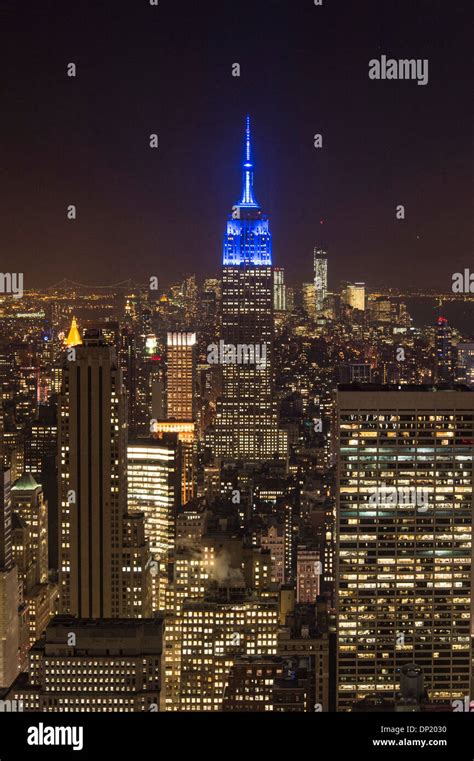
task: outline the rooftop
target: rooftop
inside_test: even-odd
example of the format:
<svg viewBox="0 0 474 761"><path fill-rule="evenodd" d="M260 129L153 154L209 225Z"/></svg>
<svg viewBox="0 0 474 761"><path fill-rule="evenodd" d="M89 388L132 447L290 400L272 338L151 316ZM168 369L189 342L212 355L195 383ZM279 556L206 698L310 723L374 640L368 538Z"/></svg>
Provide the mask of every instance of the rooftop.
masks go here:
<svg viewBox="0 0 474 761"><path fill-rule="evenodd" d="M14 484L12 487L12 490L33 491L38 488L42 488L40 483L39 485L31 473L24 473Z"/></svg>
<svg viewBox="0 0 474 761"><path fill-rule="evenodd" d="M411 393L416 392L431 392L444 391L467 392L473 393L472 389L463 384L455 384L451 383L432 385L410 384L384 384L362 383L354 383L350 384L338 384L338 392L407 392Z"/></svg>

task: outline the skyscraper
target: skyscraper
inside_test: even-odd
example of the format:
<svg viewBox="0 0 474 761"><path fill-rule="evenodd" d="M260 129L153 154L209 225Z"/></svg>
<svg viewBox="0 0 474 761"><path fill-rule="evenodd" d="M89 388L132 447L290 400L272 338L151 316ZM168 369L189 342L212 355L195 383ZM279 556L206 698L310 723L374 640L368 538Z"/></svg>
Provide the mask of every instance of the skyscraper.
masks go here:
<svg viewBox="0 0 474 761"><path fill-rule="evenodd" d="M10 470L5 468L0 469L0 568L5 569L9 569L13 566L12 543L12 514L11 491L11 477Z"/></svg>
<svg viewBox="0 0 474 761"><path fill-rule="evenodd" d="M192 332L177 331L179 332L167 332L167 417L172 420L191 421L195 420L195 394L196 372L196 334Z"/></svg>
<svg viewBox="0 0 474 761"><path fill-rule="evenodd" d="M145 532L150 545L150 549L155 557L162 558L174 545L176 513L181 503L181 476L180 445L177 434L169 433L163 435L162 439L139 440L129 443L127 448L128 466L128 508L130 512L143 512L145 517Z"/></svg>
<svg viewBox="0 0 474 761"><path fill-rule="evenodd" d="M243 459L260 461L270 459L278 449L278 429L276 405L273 393L273 301L272 240L268 217L264 215L255 197L250 128L250 120L247 116L245 152L243 167L243 186L241 199L233 208L224 237L222 287L222 313L221 336L228 353L223 358L223 391L217 411L215 452L217 456L228 459ZM260 361L256 361L257 351Z"/></svg>
<svg viewBox="0 0 474 761"><path fill-rule="evenodd" d="M153 422L153 434L160 439L169 434L177 434L180 446L181 488L181 502L184 504L194 497L196 486L196 444L197 432L195 399L196 391L196 333L189 331L168 331L167 336L167 377L166 382L167 414L166 419L155 418Z"/></svg>
<svg viewBox="0 0 474 761"><path fill-rule="evenodd" d="M135 437L140 427L138 424L139 412L138 408L137 389L138 370L137 365L137 352L136 348L137 342L136 327L129 315L127 315L121 328L119 359L122 370L124 384L127 390L128 398L128 423L130 435Z"/></svg>
<svg viewBox="0 0 474 761"><path fill-rule="evenodd" d="M240 656L260 656L277 655L278 608L275 602L256 598L244 600L238 599L232 602L216 601L211 599L200 602L185 601L183 611L183 631L181 673L181 700L180 709L186 711L203 711L220 710L223 702L228 675L235 660Z"/></svg>
<svg viewBox="0 0 474 761"><path fill-rule="evenodd" d="M314 282L302 283L302 297L303 307L304 311L309 318L315 319L316 315L316 288Z"/></svg>
<svg viewBox="0 0 474 761"><path fill-rule="evenodd" d="M327 295L327 273L328 267L327 252L315 246L314 251L314 271L315 275L314 280L316 303L316 310L318 313L322 311L324 305L324 301Z"/></svg>
<svg viewBox="0 0 474 761"><path fill-rule="evenodd" d="M49 460L56 457L57 435L57 423L54 405L40 405L38 413L38 418L31 423L28 427L27 434L27 438L25 442L25 471L34 474L35 477L41 478L44 467L47 465Z"/></svg>
<svg viewBox="0 0 474 761"><path fill-rule="evenodd" d="M30 527L31 539L35 554L35 582L44 584L48 578L48 506L40 483L39 485L31 474L26 473L16 481L11 490L12 507Z"/></svg>
<svg viewBox="0 0 474 761"><path fill-rule="evenodd" d="M85 331L83 342L65 362L62 393L59 400L59 511L60 611L82 618L103 618L135 615L138 606L137 595L141 593L143 601L147 599L146 548L136 516L133 521L127 517L126 398L114 348L106 344L98 330ZM141 615L147 615L145 605ZM133 576L133 587L128 583Z"/></svg>
<svg viewBox="0 0 474 761"><path fill-rule="evenodd" d="M47 405L40 405L38 413L38 419L28 426L25 444L25 456L24 469L26 473L31 473L42 486L48 507L48 546L49 568L58 568L58 496L56 471L57 439L58 433L56 399Z"/></svg>
<svg viewBox="0 0 474 761"><path fill-rule="evenodd" d="M360 282L352 284L347 284L342 294L343 301L349 306L360 311L365 311L365 284Z"/></svg>
<svg viewBox="0 0 474 761"><path fill-rule="evenodd" d="M448 321L445 317L440 316L437 321L436 328L436 343L435 347L436 357L435 380L439 383L447 383L453 380L453 348L451 342L451 330L449 326Z"/></svg>
<svg viewBox="0 0 474 761"><path fill-rule="evenodd" d="M339 710L347 710L357 701L374 692L393 701L400 686L400 668L414 663L422 669L430 701L443 704L469 695L471 667L471 636L470 629L472 552L471 547L473 482L472 443L474 436L473 393L456 387L444 391L430 386L373 386L367 384L340 387L338 394L339 455L337 521L338 699Z"/></svg>
<svg viewBox="0 0 474 761"><path fill-rule="evenodd" d="M275 312L279 312L286 311L286 297L285 274L284 269L275 267L273 270L274 296L274 308Z"/></svg>
<svg viewBox="0 0 474 761"><path fill-rule="evenodd" d="M19 637L19 627L18 606L19 600L17 567L13 563L12 540L12 514L10 470L0 467L0 688L9 687L17 676L19 665L18 657Z"/></svg>
<svg viewBox="0 0 474 761"><path fill-rule="evenodd" d="M319 550L301 545L297 549L297 576L296 583L298 603L315 603L317 597L320 593L321 563Z"/></svg>
<svg viewBox="0 0 474 761"><path fill-rule="evenodd" d="M455 379L457 383L464 383L474 390L474 342L461 342L457 344L456 351L457 355L456 370L456 377Z"/></svg>

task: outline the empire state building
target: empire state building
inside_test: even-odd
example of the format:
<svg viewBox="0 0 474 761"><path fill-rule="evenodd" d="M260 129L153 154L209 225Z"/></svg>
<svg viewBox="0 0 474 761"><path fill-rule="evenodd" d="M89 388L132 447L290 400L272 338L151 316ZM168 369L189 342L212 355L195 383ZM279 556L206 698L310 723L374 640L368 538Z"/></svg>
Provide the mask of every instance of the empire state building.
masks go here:
<svg viewBox="0 0 474 761"><path fill-rule="evenodd" d="M279 441L276 401L273 392L273 333L272 240L268 217L264 215L254 195L254 174L249 117L247 117L243 169L243 185L241 199L233 208L227 223L223 249L221 335L223 384L221 397L217 409L215 450L218 457L231 460L262 461L270 459L280 450L285 450L284 443Z"/></svg>

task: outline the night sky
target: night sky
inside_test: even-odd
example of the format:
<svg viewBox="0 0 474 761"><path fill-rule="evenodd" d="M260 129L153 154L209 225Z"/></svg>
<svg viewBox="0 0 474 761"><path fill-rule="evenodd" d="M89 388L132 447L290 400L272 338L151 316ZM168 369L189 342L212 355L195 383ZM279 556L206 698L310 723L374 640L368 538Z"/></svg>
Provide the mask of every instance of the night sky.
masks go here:
<svg viewBox="0 0 474 761"><path fill-rule="evenodd" d="M311 0L160 0L157 8L148 1L2 0L0 7L0 133L1 155L0 271L24 272L25 288L49 285L66 277L89 284L104 284L130 278L143 282L155 274L168 284L191 272L205 277L219 272L225 219L240 195L245 113L252 115L257 199L271 218L275 265L285 267L289 283L311 279L313 245L322 243L329 251L329 287L337 288L341 279L366 281L370 286L416 286L450 291L453 272L474 266L472 251L472 134L471 0L324 0L321 8ZM420 87L415 81L370 81L367 62L384 54L394 58L429 58L429 84ZM77 205L78 220L66 220L67 204ZM78 64L76 79L65 75L68 61ZM149 148L149 133L159 133L159 149ZM323 149L314 149L313 134L323 133ZM405 205L406 220L396 220L396 205ZM241 63L241 78L231 76L234 62Z"/></svg>

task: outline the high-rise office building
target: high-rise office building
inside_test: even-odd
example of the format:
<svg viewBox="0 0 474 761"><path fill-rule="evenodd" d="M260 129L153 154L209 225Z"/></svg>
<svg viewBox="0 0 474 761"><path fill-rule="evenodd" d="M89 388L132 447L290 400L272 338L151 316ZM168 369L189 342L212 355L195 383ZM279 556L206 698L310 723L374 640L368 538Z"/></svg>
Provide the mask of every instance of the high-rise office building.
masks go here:
<svg viewBox="0 0 474 761"><path fill-rule="evenodd" d="M18 571L20 611L20 639L21 661L26 667L28 648L41 637L56 608L58 585L49 581L47 576L46 507L42 499L41 488L36 482L33 490L26 480L33 477L26 473L14 486L21 485L18 490L12 489L13 510L13 531L12 535L13 559ZM23 490L21 486L22 481L27 488Z"/></svg>
<svg viewBox="0 0 474 761"><path fill-rule="evenodd" d="M195 419L195 394L196 372L196 333L176 331L167 333L167 417L172 420L191 421Z"/></svg>
<svg viewBox="0 0 474 761"><path fill-rule="evenodd" d="M34 540L32 530L20 513L13 512L13 560L18 570L18 584L20 611L20 656L22 665L27 666L27 651L42 635L51 617L56 609L56 602L58 594L58 586L48 581L38 582L38 546Z"/></svg>
<svg viewBox="0 0 474 761"><path fill-rule="evenodd" d="M119 349L119 361L122 369L124 385L128 393L128 422L131 436L147 436L150 431L150 422L153 418L153 401L157 388L162 381L163 364L159 355L155 353L157 342L152 329L152 310L149 304L150 292L139 289L126 295L123 324L119 326L118 322L111 342Z"/></svg>
<svg viewBox="0 0 474 761"><path fill-rule="evenodd" d="M266 533L262 533L259 539L261 547L270 551L271 563L271 578L273 582L280 584L285 584L285 533L283 525L270 525Z"/></svg>
<svg viewBox="0 0 474 761"><path fill-rule="evenodd" d="M19 624L18 609L19 601L17 568L13 561L13 552L12 543L13 533L10 470L0 468L0 688L9 687L17 676L19 668L18 650L19 646Z"/></svg>
<svg viewBox="0 0 474 761"><path fill-rule="evenodd" d="M33 474L41 479L42 472L44 464L51 458L56 457L57 441L57 421L54 406L40 405L38 413L38 418L29 425L27 431L27 437L25 443L25 471Z"/></svg>
<svg viewBox="0 0 474 761"><path fill-rule="evenodd" d="M366 362L348 362L339 364L337 368L338 379L341 384L362 383L371 383L372 370L370 364Z"/></svg>
<svg viewBox="0 0 474 761"><path fill-rule="evenodd" d="M60 611L81 618L104 618L136 615L137 597L141 595L143 602L142 615L147 615L148 583L146 547L136 516L132 525L127 515L126 398L114 348L106 344L98 330L85 331L82 345L75 347L74 354L64 363L63 386L59 401L59 488L60 522L59 528L60 594ZM133 588L126 582L134 578Z"/></svg>
<svg viewBox="0 0 474 761"><path fill-rule="evenodd" d="M37 483L34 477L30 473L26 473L15 482L11 489L12 508L26 523L30 530L31 543L34 549L35 565L35 583L45 583L48 578L48 508L41 485Z"/></svg>
<svg viewBox="0 0 474 761"><path fill-rule="evenodd" d="M322 570L319 550L301 545L297 548L297 576L296 583L298 603L315 603L318 595L320 594L320 582Z"/></svg>
<svg viewBox="0 0 474 761"><path fill-rule="evenodd" d="M287 612L279 629L277 654L285 660L288 670L293 671L306 666L309 673L308 707L304 710L315 711L325 711L329 710L330 654L329 635L328 628L324 621L319 620L317 605L305 604L295 606L293 594L293 604L290 603L290 610L287 610L287 605L280 605L280 614ZM320 602L324 617L326 613L327 602Z"/></svg>
<svg viewBox="0 0 474 761"><path fill-rule="evenodd" d="M195 496L196 488L196 477L197 437L198 427L196 421L196 406L195 402L197 377L196 372L196 333L187 331L169 331L167 335L167 373L166 384L167 412L166 419L156 417L153 421L153 434L159 440L171 434L177 434L180 447L181 481L181 503L185 504Z"/></svg>
<svg viewBox="0 0 474 761"><path fill-rule="evenodd" d="M462 383L467 385L472 389L474 389L474 342L461 342L457 344L456 350L457 354L456 369L456 374L455 381L458 383Z"/></svg>
<svg viewBox="0 0 474 761"><path fill-rule="evenodd" d="M190 275L183 281L181 289L185 319L193 324L196 319L198 311L198 288L196 282L196 275Z"/></svg>
<svg viewBox="0 0 474 761"><path fill-rule="evenodd" d="M128 412L128 423L130 435L135 436L138 432L139 412L138 408L137 391L138 370L137 365L137 344L136 327L131 317L127 315L122 326L120 336L120 342L119 359L122 370L124 384L127 390Z"/></svg>
<svg viewBox="0 0 474 761"><path fill-rule="evenodd" d="M316 310L318 313L322 311L324 305L324 301L327 295L328 282L327 278L328 268L328 263L327 252L315 246L314 251L314 280L315 292Z"/></svg>
<svg viewBox="0 0 474 761"><path fill-rule="evenodd" d="M253 600L226 602L206 600L202 602L185 602L183 606L180 709L187 711L209 711L221 709L230 670L238 656L261 656L276 655L277 649L278 611L276 603L262 600Z"/></svg>
<svg viewBox="0 0 474 761"><path fill-rule="evenodd" d="M8 569L12 567L13 563L12 546L12 514L11 491L11 477L10 470L3 467L0 471L0 564L0 568Z"/></svg>
<svg viewBox="0 0 474 761"><path fill-rule="evenodd" d="M182 687L187 678L184 674L187 669L186 663L182 661L184 642L184 605L192 600L204 602L208 594L224 602L230 598L241 601L250 597L253 590L262 597L269 594L270 584L270 554L259 547L245 545L241 537L236 536L231 529L227 530L221 523L212 521L210 513L187 508L180 514L177 521L176 550L170 555L169 580L166 592L167 629L166 664L166 701L168 710L179 710L183 697Z"/></svg>
<svg viewBox="0 0 474 761"><path fill-rule="evenodd" d="M20 603L23 601L25 589L33 587L36 582L37 567L35 555L35 548L31 540L31 531L27 523L19 514L13 512L12 523L12 544L13 562L17 566L20 592Z"/></svg>
<svg viewBox="0 0 474 761"><path fill-rule="evenodd" d="M215 452L217 456L227 459L270 460L279 449L277 413L273 389L273 301L272 240L268 217L264 215L254 195L253 162L251 147L250 121L247 117L245 156L243 167L243 187L241 200L233 207L224 239L222 289L222 340L226 350L222 359L223 390L217 411Z"/></svg>
<svg viewBox="0 0 474 761"><path fill-rule="evenodd" d="M17 423L14 415L11 415L11 409L4 412L3 419L2 447L3 451L3 465L11 470L10 477L12 483L24 473L24 454L23 433L22 429Z"/></svg>
<svg viewBox="0 0 474 761"><path fill-rule="evenodd" d="M361 311L365 310L365 283L355 283L353 284L349 284L343 289L342 298L347 305L353 308Z"/></svg>
<svg viewBox="0 0 474 761"><path fill-rule="evenodd" d="M314 282L309 282L307 283L303 283L302 288L302 295L303 307L305 312L310 318L314 319L316 316L316 288Z"/></svg>
<svg viewBox="0 0 474 761"><path fill-rule="evenodd" d="M365 385L339 387L337 409L339 450L337 514L337 550L338 564L336 582L338 622L338 709L349 710L354 702L374 692L393 701L400 685L400 668L414 664L422 669L427 692L432 703L446 703L469 695L471 671L471 550L473 482L474 394L457 386L445 391L429 386L377 386Z"/></svg>
<svg viewBox="0 0 474 761"><path fill-rule="evenodd" d="M59 712L134 712L162 710L162 661L164 621L162 616L142 620L118 619L78 619L68 616L57 616L48 625L44 637L33 646L29 655L29 674L20 675L8 694L8 699L22 701L24 711Z"/></svg>
<svg viewBox="0 0 474 761"><path fill-rule="evenodd" d="M445 317L439 317L436 324L435 353L436 366L435 369L435 381L438 383L448 383L453 381L453 349L451 341L451 330L448 321Z"/></svg>
<svg viewBox="0 0 474 761"><path fill-rule="evenodd" d="M284 269L275 267L273 270L273 297L274 311L279 312L286 311L286 295L285 276Z"/></svg>
<svg viewBox="0 0 474 761"><path fill-rule="evenodd" d="M153 426L153 435L157 440L161 440L165 439L171 435L177 435L180 447L180 453L181 473L180 477L181 487L181 504L185 504L195 496L196 490L196 462L197 430L195 421L175 420L155 420Z"/></svg>
<svg viewBox="0 0 474 761"><path fill-rule="evenodd" d="M175 552L171 554L169 567L170 577L165 596L166 624L165 674L166 690L166 710L175 711L180 709L181 679L181 670L183 606L186 600L203 600L210 578L211 566L213 557L199 548L199 540L192 542L189 546L183 547L183 539L178 528L177 545ZM196 515L197 525L202 516Z"/></svg>
<svg viewBox="0 0 474 761"><path fill-rule="evenodd" d="M4 402L12 399L14 391L13 387L14 377L15 379L14 370L15 366L14 353L12 347L7 345L2 344L0 347L0 402Z"/></svg>
<svg viewBox="0 0 474 761"><path fill-rule="evenodd" d="M28 429L25 444L25 458L24 469L26 473L31 473L42 486L48 507L48 546L49 568L58 568L58 496L56 467L57 451L57 437L58 433L56 404L54 399L49 405L40 405L38 417Z"/></svg>
<svg viewBox="0 0 474 761"><path fill-rule="evenodd" d="M142 512L145 517L145 533L150 545L150 550L156 558L163 558L174 545L176 516L181 503L181 476L180 445L177 434L167 433L160 439L140 440L129 442L127 448L128 470L128 512Z"/></svg>
<svg viewBox="0 0 474 761"><path fill-rule="evenodd" d="M275 656L261 656L259 657L236 657L230 670L222 706L222 710L226 712L265 712L274 710L273 699L275 685L285 676L285 663L283 659Z"/></svg>
<svg viewBox="0 0 474 761"><path fill-rule="evenodd" d="M22 614L20 618L20 636L22 640L24 634L30 646L42 635L55 610L58 589L56 584L48 581L48 504L45 499L42 487L35 479L31 473L25 473L14 484L11 489L11 495L14 523L14 553L18 571ZM21 643L20 647L22 664L26 664L26 654Z"/></svg>

